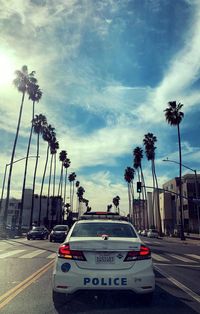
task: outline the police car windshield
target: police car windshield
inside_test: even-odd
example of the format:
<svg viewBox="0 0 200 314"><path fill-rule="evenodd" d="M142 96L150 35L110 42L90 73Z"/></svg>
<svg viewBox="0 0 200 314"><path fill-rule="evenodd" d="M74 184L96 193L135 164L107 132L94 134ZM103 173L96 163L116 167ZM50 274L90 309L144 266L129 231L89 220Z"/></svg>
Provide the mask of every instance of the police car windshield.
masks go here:
<svg viewBox="0 0 200 314"><path fill-rule="evenodd" d="M137 236L134 230L131 226L127 224L117 223L113 223L95 222L91 222L89 223L78 223L74 228L71 237L97 237L101 236L105 234L111 237L119 237L132 238L132 237L136 238Z"/></svg>

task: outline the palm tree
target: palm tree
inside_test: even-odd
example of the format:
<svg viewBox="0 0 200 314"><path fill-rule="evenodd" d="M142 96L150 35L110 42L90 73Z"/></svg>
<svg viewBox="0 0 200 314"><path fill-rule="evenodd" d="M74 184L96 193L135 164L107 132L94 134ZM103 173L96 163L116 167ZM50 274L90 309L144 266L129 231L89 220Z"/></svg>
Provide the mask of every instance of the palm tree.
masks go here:
<svg viewBox="0 0 200 314"><path fill-rule="evenodd" d="M23 214L24 204L24 197L26 182L27 171L28 165L28 161L30 149L31 141L32 140L33 126L31 122L31 127L29 137L26 156L25 162L24 173L23 185L22 190L21 205L19 217L19 233L21 233L21 227ZM35 111L35 102L39 102L42 96L42 92L39 87L39 85L32 83L30 83L28 87L29 100L30 99L31 99L33 103L32 104L32 120L34 119Z"/></svg>
<svg viewBox="0 0 200 314"><path fill-rule="evenodd" d="M83 203L83 194L85 193L85 189L81 186L79 186L77 190L77 194L80 206L81 204L82 201ZM78 217L79 216L80 216L81 209L79 205Z"/></svg>
<svg viewBox="0 0 200 314"><path fill-rule="evenodd" d="M76 181L75 185L76 187L76 195L77 193L78 188L80 185L80 181ZM78 208L79 201L78 200L78 195L77 197L77 201L76 204L77 202L76 207L76 211L78 212L79 211Z"/></svg>
<svg viewBox="0 0 200 314"><path fill-rule="evenodd" d="M142 189L143 207L143 221L144 227L143 225L144 230L146 228L145 221L145 200L147 200L147 195L146 190L145 183L142 166L143 151L142 148L138 147L136 147L133 151L133 156L134 158L133 163L134 167L138 172L138 180L139 182L141 177L142 186L145 187ZM147 228L149 228L148 217L147 210L146 210ZM139 172L140 169L140 174ZM140 197L140 194L139 195Z"/></svg>
<svg viewBox="0 0 200 314"><path fill-rule="evenodd" d="M133 168L129 167L128 167L125 169L124 178L127 183L128 187L128 191L129 207L129 215L131 218L131 213L133 208L132 207L134 197L133 196L133 182L135 171Z"/></svg>
<svg viewBox="0 0 200 314"><path fill-rule="evenodd" d="M42 202L42 196L44 184L45 176L46 176L46 172L49 156L50 147L51 143L55 138L56 137L55 128L53 127L49 124L50 125L45 125L42 131L42 134L43 140L47 142L47 146L46 157L45 165L42 179L40 193L40 201L39 210L38 221L40 225L41 216ZM46 222L48 219L48 212L47 210L46 217Z"/></svg>
<svg viewBox="0 0 200 314"><path fill-rule="evenodd" d="M33 124L33 131L37 136L37 146L36 157L36 161L35 165L33 181L32 192L32 202L31 207L30 222L29 224L31 229L32 225L33 216L34 204L34 198L35 186L37 170L39 155L39 137L42 133L44 129L47 125L47 121L46 117L42 114L38 114L40 115L36 115L32 122ZM39 221L38 223L40 223Z"/></svg>
<svg viewBox="0 0 200 314"><path fill-rule="evenodd" d="M179 189L180 209L180 235L181 240L185 240L184 232L183 215L182 193L182 162L181 143L180 124L184 116L184 114L181 110L183 106L184 105L180 103L176 103L176 101L172 101L168 102L168 108L164 109L166 120L170 125L178 127L177 128L178 137L179 155Z"/></svg>
<svg viewBox="0 0 200 314"><path fill-rule="evenodd" d="M111 212L112 204L108 204L107 207L107 211L108 213Z"/></svg>
<svg viewBox="0 0 200 314"><path fill-rule="evenodd" d="M66 192L67 184L67 171L70 166L71 162L69 158L65 158L67 159L65 160L63 165L66 170L65 173L65 177L64 192L64 203L65 205L66 198L66 194L67 190Z"/></svg>
<svg viewBox="0 0 200 314"><path fill-rule="evenodd" d="M121 197L117 196L113 198L113 203L116 209L116 212L117 210L119 214L119 204L120 198Z"/></svg>
<svg viewBox="0 0 200 314"><path fill-rule="evenodd" d="M13 163L14 160L16 147L18 138L22 115L25 96L25 95L28 91L28 88L31 83L36 85L37 81L35 77L34 78L35 72L33 71L30 73L28 73L28 66L24 65L21 70L22 71L18 70L15 72L16 76L16 77L13 82L15 87L19 90L18 91L22 93L22 97L21 102L18 119L17 128L16 132L11 156L9 172L8 179L7 188L7 192L3 222L5 228L7 221L8 207L10 195L10 190L12 173Z"/></svg>
<svg viewBox="0 0 200 314"><path fill-rule="evenodd" d="M58 189L58 197L60 194L62 199L62 193L63 177L63 173L64 161L66 160L67 156L67 152L64 150L62 150L59 155L59 159L61 162L61 168L60 177Z"/></svg>
<svg viewBox="0 0 200 314"><path fill-rule="evenodd" d="M153 184L154 191L155 191L155 186L157 190L156 192L157 200L158 224L159 234L162 235L162 230L161 219L160 210L159 195L158 184L155 167L155 151L156 149L155 144L157 140L156 136L153 135L153 133L149 133L145 134L143 141L145 147L145 151L147 158L147 159L151 161L152 174ZM154 192L153 193L153 207L152 211L153 219L153 224L155 224L154 217Z"/></svg>
<svg viewBox="0 0 200 314"><path fill-rule="evenodd" d="M52 174L53 160L53 156L55 156L59 148L59 144L56 138L52 138L52 140L50 142L50 151L51 157L50 164L49 177L48 188L47 205L47 215L46 215L48 218L49 208L50 193L51 181ZM54 211L52 210L51 210L51 226L53 222ZM55 191L54 186L55 188L55 172L54 175L54 182L53 191ZM53 193L53 197L54 199L54 195Z"/></svg>
<svg viewBox="0 0 200 314"><path fill-rule="evenodd" d="M75 172L72 172L68 177L70 184L70 198L71 210L73 213L73 206L74 190L74 182L76 178L76 176Z"/></svg>

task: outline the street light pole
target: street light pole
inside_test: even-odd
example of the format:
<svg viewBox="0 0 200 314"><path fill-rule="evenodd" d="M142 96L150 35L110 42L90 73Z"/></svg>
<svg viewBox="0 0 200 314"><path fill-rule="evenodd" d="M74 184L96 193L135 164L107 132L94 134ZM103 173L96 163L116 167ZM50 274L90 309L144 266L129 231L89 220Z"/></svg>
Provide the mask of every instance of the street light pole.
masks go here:
<svg viewBox="0 0 200 314"><path fill-rule="evenodd" d="M5 165L4 177L3 179L2 190L0 204L0 213L2 209L3 194L4 194L5 183L7 171L7 167L11 165L11 163L9 163ZM32 158L36 158L36 156L29 156L27 157L23 157L17 160L13 161L12 165L13 164L19 162L25 159Z"/></svg>
<svg viewBox="0 0 200 314"><path fill-rule="evenodd" d="M182 165L183 167L190 170L194 172L195 176L195 190L196 198L199 199L198 186L198 182L197 173L196 169L193 169L188 166L187 166L183 164ZM198 224L199 234L200 236L200 223L199 210L199 206L197 201L197 218ZM163 161L168 162L170 162L175 163L180 165L180 163L176 161L171 160L167 158L168 159L163 159Z"/></svg>

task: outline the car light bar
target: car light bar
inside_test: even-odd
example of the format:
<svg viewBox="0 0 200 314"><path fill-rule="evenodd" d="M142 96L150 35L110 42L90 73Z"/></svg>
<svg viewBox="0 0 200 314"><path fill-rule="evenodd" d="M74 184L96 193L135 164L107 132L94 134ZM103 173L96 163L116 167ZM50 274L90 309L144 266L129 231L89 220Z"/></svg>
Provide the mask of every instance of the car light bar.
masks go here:
<svg viewBox="0 0 200 314"><path fill-rule="evenodd" d="M128 218L124 216L120 216L119 213L114 213L99 211L95 212L85 212L82 216L81 215L79 219L84 220L91 219L89 220L94 219L105 219L120 220L124 220L128 221Z"/></svg>
<svg viewBox="0 0 200 314"><path fill-rule="evenodd" d="M151 252L149 248L143 245L141 245L140 250L141 251L129 251L127 254L127 255L124 260L125 262L140 260L150 259L151 257Z"/></svg>
<svg viewBox="0 0 200 314"><path fill-rule="evenodd" d="M82 251L75 250L71 250L69 244L62 244L59 248L58 253L58 257L67 259L76 260L86 261L86 259Z"/></svg>

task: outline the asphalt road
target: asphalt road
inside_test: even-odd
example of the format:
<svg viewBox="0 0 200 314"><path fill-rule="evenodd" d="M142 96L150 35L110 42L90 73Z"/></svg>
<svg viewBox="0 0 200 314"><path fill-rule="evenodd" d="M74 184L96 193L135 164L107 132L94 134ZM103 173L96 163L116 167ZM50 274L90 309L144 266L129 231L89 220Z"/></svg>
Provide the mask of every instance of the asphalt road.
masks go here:
<svg viewBox="0 0 200 314"><path fill-rule="evenodd" d="M189 242L184 243L179 240L157 239L151 239L143 238L144 242L149 245L151 249L155 267L156 279L156 287L154 299L152 305L148 307L142 304L142 301L132 295L120 294L81 294L76 296L67 304L59 308L55 308L52 299L51 276L55 253L59 244L51 243L47 240L43 240L27 241L26 239L4 240L0 240L0 313L5 314L42 314L65 313L95 314L99 313L106 314L116 313L155 314L160 313L165 314L191 314L200 313L200 246Z"/></svg>

